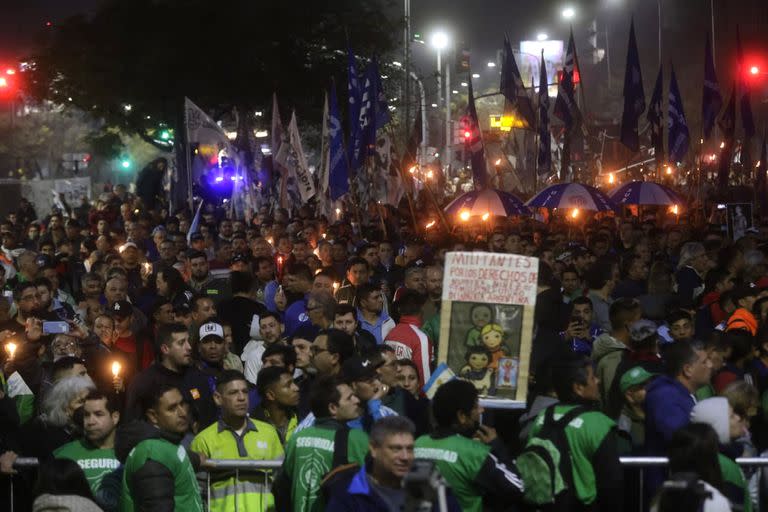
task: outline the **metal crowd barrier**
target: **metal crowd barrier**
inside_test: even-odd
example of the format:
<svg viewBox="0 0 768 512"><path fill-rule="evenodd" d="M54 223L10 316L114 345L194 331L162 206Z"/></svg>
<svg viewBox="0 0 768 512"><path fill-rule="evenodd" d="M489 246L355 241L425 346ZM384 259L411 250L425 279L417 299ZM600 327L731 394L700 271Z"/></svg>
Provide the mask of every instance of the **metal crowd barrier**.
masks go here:
<svg viewBox="0 0 768 512"><path fill-rule="evenodd" d="M238 482L240 471L257 471L264 472L264 485L269 485L270 471L279 469L282 465L283 460L251 460L229 459L208 459L207 464L212 470L227 471L235 471L235 481ZM620 457L620 464L626 468L643 468L664 466L668 465L668 457ZM740 467L758 468L759 481L763 480L761 472L768 466L768 458L753 457L749 458L739 458L735 461ZM14 464L15 468L21 469L28 468L36 468L39 464L38 459L19 457ZM644 491L643 472L639 470L639 511L644 512ZM206 471L206 487L205 492L208 504L210 504L211 494L211 473ZM14 512L13 478L10 478L10 512ZM238 510L238 485L234 486L234 494L235 512ZM760 501L760 485L758 485L758 504Z"/></svg>

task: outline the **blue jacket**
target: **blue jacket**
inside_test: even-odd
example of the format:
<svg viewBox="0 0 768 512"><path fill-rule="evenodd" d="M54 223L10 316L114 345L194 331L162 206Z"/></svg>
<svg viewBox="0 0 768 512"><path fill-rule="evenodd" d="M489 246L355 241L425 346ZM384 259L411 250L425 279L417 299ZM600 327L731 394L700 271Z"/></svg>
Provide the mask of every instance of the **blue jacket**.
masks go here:
<svg viewBox="0 0 768 512"><path fill-rule="evenodd" d="M651 455L665 455L673 433L690 422L690 414L695 404L695 400L690 391L677 380L665 375L661 375L652 381L647 387L645 404L646 412L645 422L646 430L646 451Z"/></svg>
<svg viewBox="0 0 768 512"><path fill-rule="evenodd" d="M326 512L391 512L386 504L376 492L370 487L366 474L366 467L362 467L356 472L352 474L351 480L348 475L331 488L330 499L325 509ZM448 511L457 512L461 510L458 502L448 488L447 497ZM432 508L433 512L440 511L437 501Z"/></svg>

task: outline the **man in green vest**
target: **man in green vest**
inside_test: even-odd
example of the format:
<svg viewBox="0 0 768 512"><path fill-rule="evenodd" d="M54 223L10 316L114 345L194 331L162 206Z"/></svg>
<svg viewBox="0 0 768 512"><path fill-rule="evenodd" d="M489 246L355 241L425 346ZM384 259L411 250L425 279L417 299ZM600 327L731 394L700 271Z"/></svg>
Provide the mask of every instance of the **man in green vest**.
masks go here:
<svg viewBox="0 0 768 512"><path fill-rule="evenodd" d="M368 450L368 437L362 430L346 428L346 422L359 417L361 413L360 402L348 384L327 376L315 382L310 393L310 409L317 419L313 425L293 435L287 443L285 451L286 455L282 470L273 487L277 509L296 512L323 511L325 503L321 495L321 484L329 472L335 468L350 463L355 463L362 466Z"/></svg>
<svg viewBox="0 0 768 512"><path fill-rule="evenodd" d="M600 398L599 382L590 359L580 354L570 354L552 362L552 381L559 403L552 405L551 417L556 422L578 407L583 412L574 412L575 416L564 426L554 428L563 428L568 445L573 493L565 498L571 505L568 509L601 511L625 510L623 470L620 464L618 450L618 430L614 421L600 411L598 406ZM549 407L538 415L529 433L529 439L536 436L543 428Z"/></svg>
<svg viewBox="0 0 768 512"><path fill-rule="evenodd" d="M221 418L196 436L191 445L192 451L203 454L207 458L223 459L268 460L283 459L283 447L274 427L265 422L248 418L249 402L249 393L247 381L241 372L234 370L224 370L218 377L214 394L214 400L221 409ZM209 510L213 512L224 512L236 510L255 512L265 512L274 508L274 500L269 488L270 472L258 471L242 471L238 473L225 470L211 473L211 484Z"/></svg>
<svg viewBox="0 0 768 512"><path fill-rule="evenodd" d="M120 463L116 458L114 446L116 429L120 418L119 408L115 400L94 389L86 396L83 408L83 420L84 438L65 444L53 452L54 457L73 460L82 468L98 505L107 510L115 510L120 496L120 474L118 470Z"/></svg>
<svg viewBox="0 0 768 512"><path fill-rule="evenodd" d="M189 426L188 408L179 389L171 386L160 384L147 392L141 399L142 419L130 423L118 431L115 449L118 458L124 466L120 504L120 512L147 511L165 511L180 510L186 512L203 512L203 506L193 466L193 460L199 464L200 456L188 454L180 443Z"/></svg>
<svg viewBox="0 0 768 512"><path fill-rule="evenodd" d="M444 384L437 390L432 403L434 417L437 427L433 433L419 437L415 443L415 459L433 460L441 474L453 491L464 512L479 512L498 504L520 502L524 488L522 480L516 473L494 429L479 424L483 410L479 403L478 392L472 383L462 380L453 380Z"/></svg>

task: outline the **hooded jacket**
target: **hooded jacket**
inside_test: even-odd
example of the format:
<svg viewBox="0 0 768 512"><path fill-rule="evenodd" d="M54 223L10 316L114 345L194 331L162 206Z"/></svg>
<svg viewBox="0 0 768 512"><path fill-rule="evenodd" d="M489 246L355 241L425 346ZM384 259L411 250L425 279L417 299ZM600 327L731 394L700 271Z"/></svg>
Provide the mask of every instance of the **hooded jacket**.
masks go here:
<svg viewBox="0 0 768 512"><path fill-rule="evenodd" d="M187 512L203 511L199 488L196 480L194 467L199 466L199 457L188 453L179 444L183 436L166 433L142 420L136 420L118 429L115 444L115 452L118 459L124 465L120 510L124 512L133 511L164 511L183 510Z"/></svg>
<svg viewBox="0 0 768 512"><path fill-rule="evenodd" d="M599 378L599 387L602 404L605 404L618 366L622 359L624 352L629 350L626 345L609 334L605 333L597 338L593 345L592 359L596 364L597 377Z"/></svg>
<svg viewBox="0 0 768 512"><path fill-rule="evenodd" d="M695 400L688 389L676 379L664 374L655 379L647 386L645 406L646 410L646 447L649 455L665 455L673 433L690 422L690 414L695 404Z"/></svg>
<svg viewBox="0 0 768 512"><path fill-rule="evenodd" d="M89 499L78 495L59 495L43 494L36 498L33 504L32 512L102 512L102 509Z"/></svg>

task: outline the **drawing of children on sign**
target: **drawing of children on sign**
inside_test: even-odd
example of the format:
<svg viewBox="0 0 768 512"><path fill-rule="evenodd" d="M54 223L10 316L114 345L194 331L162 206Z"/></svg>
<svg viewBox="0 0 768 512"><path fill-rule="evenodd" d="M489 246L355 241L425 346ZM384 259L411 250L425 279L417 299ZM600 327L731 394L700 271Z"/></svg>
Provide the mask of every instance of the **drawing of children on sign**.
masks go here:
<svg viewBox="0 0 768 512"><path fill-rule="evenodd" d="M472 326L467 333L466 338L466 346L470 347L481 346L481 330L487 325L494 321L494 315L491 305L485 304L475 304L470 311L470 315Z"/></svg>
<svg viewBox="0 0 768 512"><path fill-rule="evenodd" d="M466 356L466 364L458 374L461 378L470 382L475 386L479 394L486 395L490 392L493 381L493 372L489 367L491 359L491 354L483 347L476 346L468 348Z"/></svg>
<svg viewBox="0 0 768 512"><path fill-rule="evenodd" d="M455 301L451 303L450 325L445 362L458 377L472 382L482 396L514 396L516 382L511 385L507 384L503 390L496 390L499 379L500 361L519 358L521 344L523 307L519 305L464 302ZM509 378L516 378L515 372L507 372Z"/></svg>
<svg viewBox="0 0 768 512"><path fill-rule="evenodd" d="M492 323L484 326L481 332L481 340L484 347L488 350L491 355L491 360L489 366L494 371L498 369L498 363L501 358L508 355L508 350L504 344L504 332L502 326L498 324Z"/></svg>

